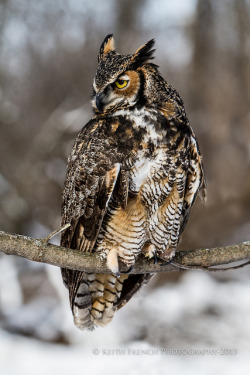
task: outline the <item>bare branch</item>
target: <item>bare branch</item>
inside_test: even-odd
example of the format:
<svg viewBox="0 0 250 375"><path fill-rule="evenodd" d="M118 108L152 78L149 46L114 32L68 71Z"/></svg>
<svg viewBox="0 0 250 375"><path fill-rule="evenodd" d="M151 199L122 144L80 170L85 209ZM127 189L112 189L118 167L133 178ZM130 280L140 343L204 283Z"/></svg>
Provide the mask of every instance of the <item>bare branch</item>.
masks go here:
<svg viewBox="0 0 250 375"><path fill-rule="evenodd" d="M15 255L23 257L30 260L42 263L46 263L60 267L87 272L106 273L110 272L106 265L106 262L100 261L95 253L85 253L51 244L47 244L47 240L41 240L15 234L0 232L0 251L8 255ZM177 251L174 260L171 264L163 265L159 262L153 265L153 260L148 260L143 256L139 256L135 266L131 273L153 273L179 270L181 268L190 268L205 269L208 267L222 265L250 259L250 242L245 242L240 244L223 247L182 251ZM120 263L120 272L126 272L127 268L124 264Z"/></svg>

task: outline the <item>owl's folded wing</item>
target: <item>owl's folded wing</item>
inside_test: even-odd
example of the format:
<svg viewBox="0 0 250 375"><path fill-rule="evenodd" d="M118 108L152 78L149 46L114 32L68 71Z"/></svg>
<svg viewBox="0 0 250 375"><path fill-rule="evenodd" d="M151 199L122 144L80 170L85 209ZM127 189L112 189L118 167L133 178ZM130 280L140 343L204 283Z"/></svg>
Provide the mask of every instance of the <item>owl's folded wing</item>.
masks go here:
<svg viewBox="0 0 250 375"><path fill-rule="evenodd" d="M102 222L110 199L115 190L116 196L122 205L126 205L128 190L128 183L126 171L122 170L120 163L116 161L115 155L106 155L98 159L97 155L101 154L100 150L101 146L98 142L98 133L94 134L98 127L95 123L92 127L94 132L90 131L85 135L83 130L76 142L69 160L67 176L62 197L62 226L68 223L72 225L62 234L61 241L62 246L83 251L92 251L99 233ZM87 136L91 133L92 137Z"/></svg>
<svg viewBox="0 0 250 375"><path fill-rule="evenodd" d="M190 210L199 191L203 199L206 200L206 183L203 168L202 160L197 142L193 134L191 138L191 152L190 161L186 184L184 199L182 213L182 220L180 229L181 233L182 233L186 225L190 212Z"/></svg>

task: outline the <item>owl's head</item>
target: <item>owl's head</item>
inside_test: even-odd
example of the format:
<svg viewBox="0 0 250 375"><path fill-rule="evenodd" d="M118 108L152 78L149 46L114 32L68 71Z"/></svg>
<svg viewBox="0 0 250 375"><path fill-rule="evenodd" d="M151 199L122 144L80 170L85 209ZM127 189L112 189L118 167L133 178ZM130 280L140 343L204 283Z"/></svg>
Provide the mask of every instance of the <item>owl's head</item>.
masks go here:
<svg viewBox="0 0 250 375"><path fill-rule="evenodd" d="M118 54L115 49L115 45L113 35L107 35L101 46L98 58L98 66L93 85L93 107L96 114L103 113L111 113L121 109L133 107L141 100L145 78L142 73L141 68L152 59L154 41L153 39L149 41L136 50L135 54L125 55Z"/></svg>

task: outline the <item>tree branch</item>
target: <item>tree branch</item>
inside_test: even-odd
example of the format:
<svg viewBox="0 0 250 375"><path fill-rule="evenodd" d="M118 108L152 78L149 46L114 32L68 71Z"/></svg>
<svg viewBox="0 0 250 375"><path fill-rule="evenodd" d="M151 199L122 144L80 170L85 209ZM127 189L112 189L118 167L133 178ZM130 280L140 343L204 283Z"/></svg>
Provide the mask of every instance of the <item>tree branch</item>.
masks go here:
<svg viewBox="0 0 250 375"><path fill-rule="evenodd" d="M15 234L11 234L0 231L0 251L8 255L15 255L23 257L30 260L42 263L46 263L60 267L87 272L104 273L110 273L105 261L101 261L95 253L85 253L51 244L47 244L47 240L41 240ZM152 260L148 260L143 256L139 256L137 260L134 268L130 273L153 273L179 270L181 268L190 268L205 269L208 267L222 265L244 260L250 259L250 242L245 242L240 244L223 247L219 247L208 249L202 249L182 251L177 251L173 262L164 266L159 262L155 265ZM120 272L126 272L127 268L124 264L120 262Z"/></svg>

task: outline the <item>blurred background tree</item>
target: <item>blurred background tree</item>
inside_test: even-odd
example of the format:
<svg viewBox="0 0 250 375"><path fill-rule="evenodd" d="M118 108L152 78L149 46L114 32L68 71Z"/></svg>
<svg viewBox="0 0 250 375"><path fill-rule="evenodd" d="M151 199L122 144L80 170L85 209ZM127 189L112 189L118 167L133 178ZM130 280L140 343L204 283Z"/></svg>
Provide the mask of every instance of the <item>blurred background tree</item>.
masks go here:
<svg viewBox="0 0 250 375"><path fill-rule="evenodd" d="M160 0L104 0L70 0L44 1L18 0L0 0L0 169L0 228L5 231L39 237L43 237L60 226L60 207L62 186L65 176L67 159L76 135L91 116L90 98L92 81L97 67L97 56L101 42L108 33L113 33L120 53L131 53L153 36L156 40L156 61L164 77L176 88L183 98L190 122L198 138L204 162L208 185L208 200L206 206L197 202L179 248L183 249L224 245L249 240L250 224L250 107L250 0L229 0L222 2L214 0L183 0L176 2ZM67 336L59 327L50 337L38 332L33 326L10 318L20 307L46 300L52 312L60 298L60 293L47 274L47 268L42 265L34 265L24 260L14 258L10 262L15 278L9 281L19 297L12 301L4 286L6 279L2 278L0 294L0 320L6 329L52 341L67 342ZM168 282L172 275L160 275L154 285ZM6 257L0 254L0 267L5 268Z"/></svg>

